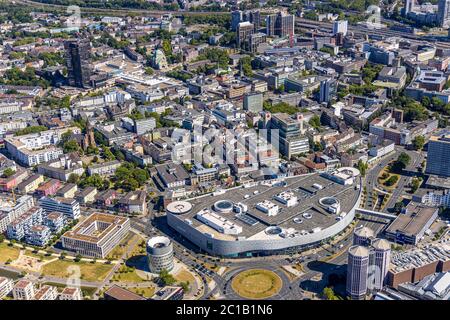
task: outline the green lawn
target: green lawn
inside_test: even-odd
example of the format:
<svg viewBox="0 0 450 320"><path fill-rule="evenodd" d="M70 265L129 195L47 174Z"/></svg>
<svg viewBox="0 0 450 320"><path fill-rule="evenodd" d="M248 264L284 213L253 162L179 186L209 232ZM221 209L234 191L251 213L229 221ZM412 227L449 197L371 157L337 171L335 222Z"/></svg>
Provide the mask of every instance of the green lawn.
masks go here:
<svg viewBox="0 0 450 320"><path fill-rule="evenodd" d="M114 274L114 278L112 278L116 281L125 282L129 282L136 283L146 281L140 277L136 272L135 270L130 272L120 273L118 272Z"/></svg>
<svg viewBox="0 0 450 320"><path fill-rule="evenodd" d="M143 288L128 288L129 290L145 297L145 298L149 298L153 296L155 292L155 288L153 287L147 287Z"/></svg>
<svg viewBox="0 0 450 320"><path fill-rule="evenodd" d="M63 278L68 277L73 274L71 274L68 269L71 266L80 268L81 278L83 280L95 282L99 281L103 281L111 270L114 265L109 265L98 263L81 262L77 262L62 260L58 260L43 266L42 274L52 276Z"/></svg>
<svg viewBox="0 0 450 320"><path fill-rule="evenodd" d="M20 251L20 249L12 246L13 247L9 247L6 243L0 243L0 263L4 263L10 259L13 260L17 259L19 255Z"/></svg>
<svg viewBox="0 0 450 320"><path fill-rule="evenodd" d="M278 293L282 286L282 281L280 277L272 271L261 269L250 269L240 273L234 277L231 284L234 291L241 296L248 299L263 299L268 298Z"/></svg>

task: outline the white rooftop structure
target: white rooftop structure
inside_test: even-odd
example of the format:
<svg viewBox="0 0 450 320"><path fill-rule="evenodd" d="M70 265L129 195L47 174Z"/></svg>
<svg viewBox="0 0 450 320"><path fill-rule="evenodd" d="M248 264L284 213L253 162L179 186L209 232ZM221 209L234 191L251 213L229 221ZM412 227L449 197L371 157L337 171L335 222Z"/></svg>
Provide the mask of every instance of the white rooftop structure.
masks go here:
<svg viewBox="0 0 450 320"><path fill-rule="evenodd" d="M274 199L289 207L296 205L297 203L298 198L294 194L292 191L284 191L274 196Z"/></svg>
<svg viewBox="0 0 450 320"><path fill-rule="evenodd" d="M278 214L279 210L279 206L272 202L268 200L264 200L263 202L260 202L256 204L256 208L263 212L268 214L269 216L273 216Z"/></svg>
<svg viewBox="0 0 450 320"><path fill-rule="evenodd" d="M196 218L200 221L220 232L224 234L228 234L235 235L242 233L242 227L223 217L207 209L204 209L196 214Z"/></svg>

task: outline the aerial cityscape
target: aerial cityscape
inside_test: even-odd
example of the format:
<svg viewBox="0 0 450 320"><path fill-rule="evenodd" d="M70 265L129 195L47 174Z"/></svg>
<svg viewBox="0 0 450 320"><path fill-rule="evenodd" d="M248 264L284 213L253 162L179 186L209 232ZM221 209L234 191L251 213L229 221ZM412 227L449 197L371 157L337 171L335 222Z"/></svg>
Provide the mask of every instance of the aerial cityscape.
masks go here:
<svg viewBox="0 0 450 320"><path fill-rule="evenodd" d="M450 0L213 0L0 0L0 300L246 300L450 300ZM266 307L251 312L272 312ZM195 311L183 309L179 315Z"/></svg>

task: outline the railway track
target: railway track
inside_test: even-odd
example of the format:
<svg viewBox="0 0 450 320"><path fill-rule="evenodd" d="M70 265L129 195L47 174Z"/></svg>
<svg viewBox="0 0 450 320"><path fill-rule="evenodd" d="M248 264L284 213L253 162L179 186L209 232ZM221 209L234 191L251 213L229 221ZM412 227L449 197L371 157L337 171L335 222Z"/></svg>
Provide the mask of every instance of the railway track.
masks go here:
<svg viewBox="0 0 450 320"><path fill-rule="evenodd" d="M92 7L80 7L81 13L90 14L106 14L116 16L128 16L132 15L141 16L159 16L165 14L170 14L182 16L196 16L216 14L230 14L230 12L224 11L215 12L205 11L185 11L181 10L177 11L159 10L148 10L127 8L121 9L94 8ZM44 11L61 12L67 12L68 6L51 4L28 0L12 0L11 3L15 4L24 5L28 7L36 8Z"/></svg>
<svg viewBox="0 0 450 320"><path fill-rule="evenodd" d="M199 11L189 11L145 10L133 9L129 8L125 9L113 9L84 7L80 7L81 13L90 14L101 14L117 16L128 16L132 15L139 16L159 16L163 14L172 14L176 16L198 16L216 14L230 14L230 12L224 11L217 12ZM358 35L367 35L392 36L405 38L417 43L425 41L435 45L437 48L450 49L450 42L440 41L431 38L415 35L405 32L395 31L387 29L376 30L368 28L364 26L359 25L357 26L349 26L348 30ZM30 0L13 0L12 3L18 4L39 9L45 11L50 11L67 12L67 6L43 3ZM309 20L301 18L296 18L296 26L301 28L310 29L325 28L328 30L332 30L332 24L328 22L324 22Z"/></svg>
<svg viewBox="0 0 450 320"><path fill-rule="evenodd" d="M349 26L347 29L355 34L364 35L376 35L386 37L398 37L405 38L412 41L417 43L425 41L435 45L437 47L446 49L450 48L450 42L440 41L426 37L416 35L405 32L395 31L387 29L368 29L367 27L360 25L356 26ZM332 24L328 22L324 22L314 21L300 18L296 18L296 26L300 28L309 29L307 30L316 29L325 29L328 31L332 31Z"/></svg>

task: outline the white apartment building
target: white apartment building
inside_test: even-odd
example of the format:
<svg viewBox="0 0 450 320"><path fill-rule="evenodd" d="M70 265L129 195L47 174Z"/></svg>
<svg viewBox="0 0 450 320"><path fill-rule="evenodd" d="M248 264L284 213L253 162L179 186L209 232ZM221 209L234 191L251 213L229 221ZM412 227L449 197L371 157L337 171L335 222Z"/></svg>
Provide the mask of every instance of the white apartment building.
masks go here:
<svg viewBox="0 0 450 320"><path fill-rule="evenodd" d="M43 285L36 293L34 297L34 300L56 300L58 296L58 293L56 287L47 285Z"/></svg>
<svg viewBox="0 0 450 320"><path fill-rule="evenodd" d="M0 208L0 233L4 233L6 231L9 224L27 211L34 206L34 202L33 197L28 195L24 195L17 200L14 206L10 206L3 202Z"/></svg>
<svg viewBox="0 0 450 320"><path fill-rule="evenodd" d="M64 290L60 293L59 298L61 300L82 300L82 294L80 289L75 287L67 287L63 289Z"/></svg>
<svg viewBox="0 0 450 320"><path fill-rule="evenodd" d="M46 213L55 212L59 212L64 214L66 218L74 220L79 218L81 214L79 202L73 199L68 199L60 197L56 197L52 198L48 197L42 197L39 201L39 205L44 209Z"/></svg>
<svg viewBox="0 0 450 320"><path fill-rule="evenodd" d="M117 169L121 166L121 162L117 160L113 160L115 161L111 161L93 165L89 166L87 170L89 175L98 174L101 176L106 176L114 174Z"/></svg>
<svg viewBox="0 0 450 320"><path fill-rule="evenodd" d="M70 131L77 134L81 133L80 129L76 127L68 127L66 128L49 130L38 133L29 134L21 136L9 136L5 138L5 143L6 147L14 159L26 166L32 166L47 162L56 159L63 154L63 150L56 146L64 132Z"/></svg>
<svg viewBox="0 0 450 320"><path fill-rule="evenodd" d="M13 291L13 296L14 300L31 300L34 298L35 294L35 289L34 285L31 281L25 280L19 280L15 285L12 291Z"/></svg>
<svg viewBox="0 0 450 320"><path fill-rule="evenodd" d="M12 291L14 286L13 281L14 280L4 277L0 277L0 299L1 299L6 296Z"/></svg>

